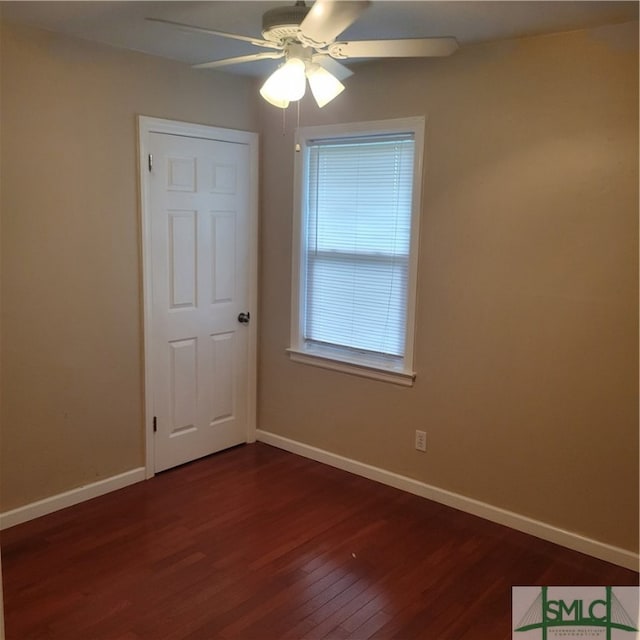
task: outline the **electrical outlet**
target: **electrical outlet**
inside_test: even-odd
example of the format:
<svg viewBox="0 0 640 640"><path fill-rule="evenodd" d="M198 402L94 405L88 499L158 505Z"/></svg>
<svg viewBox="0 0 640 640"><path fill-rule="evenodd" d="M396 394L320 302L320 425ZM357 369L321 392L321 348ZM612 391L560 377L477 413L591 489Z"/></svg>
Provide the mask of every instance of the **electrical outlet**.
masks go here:
<svg viewBox="0 0 640 640"><path fill-rule="evenodd" d="M426 431L416 430L415 433L415 449L421 451L426 451Z"/></svg>

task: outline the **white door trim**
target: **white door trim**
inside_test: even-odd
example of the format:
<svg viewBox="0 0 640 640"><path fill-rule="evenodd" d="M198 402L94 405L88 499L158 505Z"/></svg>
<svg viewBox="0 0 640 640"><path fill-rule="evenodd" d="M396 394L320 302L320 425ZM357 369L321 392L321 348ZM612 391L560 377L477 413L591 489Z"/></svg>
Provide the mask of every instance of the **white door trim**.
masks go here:
<svg viewBox="0 0 640 640"><path fill-rule="evenodd" d="M251 319L248 329L248 377L247 414L248 418L247 441L254 442L256 438L257 323L258 319L257 295L258 227L258 133L248 132L143 116L138 116L138 139L142 267L144 330L144 393L145 457L146 478L154 477L153 391L152 387L151 364L152 291L151 226L148 186L148 144L150 133L161 133L244 144L248 145L250 169L249 220L249 292Z"/></svg>

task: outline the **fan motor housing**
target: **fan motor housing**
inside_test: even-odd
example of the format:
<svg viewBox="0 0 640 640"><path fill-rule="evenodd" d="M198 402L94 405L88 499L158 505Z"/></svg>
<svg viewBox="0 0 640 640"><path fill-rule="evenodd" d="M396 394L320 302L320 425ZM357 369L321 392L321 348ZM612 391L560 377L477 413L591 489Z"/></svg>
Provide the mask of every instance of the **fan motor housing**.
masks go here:
<svg viewBox="0 0 640 640"><path fill-rule="evenodd" d="M310 9L302 3L298 3L294 6L289 6L277 7L268 11L263 14L262 23L262 34L265 39L269 41L279 43L286 39L293 38L297 36L300 25L306 16Z"/></svg>

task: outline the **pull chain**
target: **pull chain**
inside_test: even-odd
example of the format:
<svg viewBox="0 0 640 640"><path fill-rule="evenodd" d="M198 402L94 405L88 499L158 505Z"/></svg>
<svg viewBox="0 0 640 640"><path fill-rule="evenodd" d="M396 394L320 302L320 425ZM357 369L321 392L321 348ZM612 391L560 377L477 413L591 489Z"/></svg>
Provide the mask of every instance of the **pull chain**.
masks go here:
<svg viewBox="0 0 640 640"><path fill-rule="evenodd" d="M300 104L301 101L297 101L297 121L296 138L295 151L298 152L301 150L299 142L296 141L299 140L300 118L300 113L301 109Z"/></svg>

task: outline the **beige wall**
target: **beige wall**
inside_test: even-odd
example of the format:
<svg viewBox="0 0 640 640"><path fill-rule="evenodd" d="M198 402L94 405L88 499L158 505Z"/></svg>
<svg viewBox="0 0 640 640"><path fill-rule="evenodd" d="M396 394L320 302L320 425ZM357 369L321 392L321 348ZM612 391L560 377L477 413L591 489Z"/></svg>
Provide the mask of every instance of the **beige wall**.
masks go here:
<svg viewBox="0 0 640 640"><path fill-rule="evenodd" d="M343 95L320 112L310 101L302 105L302 125L427 115L427 126L417 314L416 384L409 389L290 362L285 352L288 342L294 110L288 115L287 136L282 136L281 111L262 104L263 162L261 257L259 428L447 489L628 550L638 550L638 79L637 24L591 32L579 32L464 48L449 59L428 61L389 61L360 65ZM428 453L413 450L414 429L427 430Z"/></svg>
<svg viewBox="0 0 640 640"><path fill-rule="evenodd" d="M142 336L137 180L136 115L140 114L249 130L258 128L257 102L252 81L223 74L193 71L184 65L20 27L7 27L2 34L1 170L2 174L2 400L2 511L143 465Z"/></svg>

